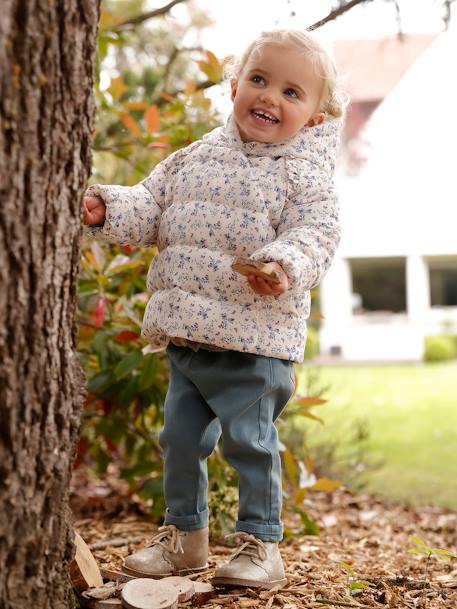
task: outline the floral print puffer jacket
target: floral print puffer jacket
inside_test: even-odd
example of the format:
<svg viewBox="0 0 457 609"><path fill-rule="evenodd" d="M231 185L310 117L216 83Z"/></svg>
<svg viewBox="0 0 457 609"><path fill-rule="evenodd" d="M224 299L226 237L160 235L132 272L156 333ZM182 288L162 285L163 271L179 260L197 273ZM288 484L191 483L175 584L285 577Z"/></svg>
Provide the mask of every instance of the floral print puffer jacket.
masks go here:
<svg viewBox="0 0 457 609"><path fill-rule="evenodd" d="M340 236L337 201L333 181L335 158L341 124L340 120L330 120L321 125L302 129L293 139L277 144L242 142L232 116L226 126L215 129L200 140L174 153L158 165L146 179L137 186L93 185L86 194L102 196L107 208L104 227L90 229L91 234L110 242L145 247L156 244L159 250L149 269L147 283L152 294L144 315L143 334L155 350L164 349L173 336L228 349L302 362L306 338L306 320L310 311L310 289L318 285L331 264ZM250 288L246 278L230 269L235 256L264 262L277 261L289 276L290 289L279 296L259 296Z"/></svg>

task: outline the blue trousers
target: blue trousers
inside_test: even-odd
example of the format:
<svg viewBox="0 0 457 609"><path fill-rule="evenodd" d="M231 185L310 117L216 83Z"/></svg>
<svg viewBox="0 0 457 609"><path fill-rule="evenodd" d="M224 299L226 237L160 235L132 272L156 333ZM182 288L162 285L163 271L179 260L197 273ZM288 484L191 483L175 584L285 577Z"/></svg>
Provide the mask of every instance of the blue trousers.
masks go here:
<svg viewBox="0 0 457 609"><path fill-rule="evenodd" d="M277 433L274 422L291 396L294 386L293 362L274 358L233 351L214 352L202 349L195 352L188 348L170 345L167 350L171 368L171 378L164 409L165 422L159 440L164 452L164 494L167 507L164 524L174 524L178 529L191 531L208 525L207 487L208 483L207 459L215 447L222 432L223 456L239 473L239 509L236 530L250 533L266 541L278 541L282 539L283 527L281 520L281 469Z"/></svg>

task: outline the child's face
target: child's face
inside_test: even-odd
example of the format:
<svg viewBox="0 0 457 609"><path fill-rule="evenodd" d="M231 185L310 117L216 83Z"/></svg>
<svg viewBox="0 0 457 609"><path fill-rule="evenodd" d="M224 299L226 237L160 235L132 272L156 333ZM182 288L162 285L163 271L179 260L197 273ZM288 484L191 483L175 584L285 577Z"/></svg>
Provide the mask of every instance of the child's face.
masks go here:
<svg viewBox="0 0 457 609"><path fill-rule="evenodd" d="M293 47L276 44L269 44L254 52L250 56L238 79L232 81L232 100L234 104L234 116L243 142L253 141L275 143L283 141L293 136L304 126L310 126L322 122L323 118L318 109L323 83L322 79L317 76L311 63L303 52Z"/></svg>

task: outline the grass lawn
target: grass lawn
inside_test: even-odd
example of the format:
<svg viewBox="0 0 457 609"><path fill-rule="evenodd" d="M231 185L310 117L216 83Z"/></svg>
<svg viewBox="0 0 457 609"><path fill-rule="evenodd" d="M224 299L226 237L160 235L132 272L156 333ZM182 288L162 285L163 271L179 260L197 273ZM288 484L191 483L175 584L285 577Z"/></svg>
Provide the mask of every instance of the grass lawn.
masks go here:
<svg viewBox="0 0 457 609"><path fill-rule="evenodd" d="M328 403L313 410L325 420L325 427L306 419L307 439L308 446L324 445L332 442L338 444L341 454L350 450L356 420L365 422L369 431L369 436L365 443L367 459L384 463L379 468L369 472L364 489L368 492L417 505L434 504L457 510L457 362L440 364L328 367L319 368L319 384L329 384L329 390L323 397L328 398ZM300 378L299 391L304 393L307 367L302 367L299 373Z"/></svg>

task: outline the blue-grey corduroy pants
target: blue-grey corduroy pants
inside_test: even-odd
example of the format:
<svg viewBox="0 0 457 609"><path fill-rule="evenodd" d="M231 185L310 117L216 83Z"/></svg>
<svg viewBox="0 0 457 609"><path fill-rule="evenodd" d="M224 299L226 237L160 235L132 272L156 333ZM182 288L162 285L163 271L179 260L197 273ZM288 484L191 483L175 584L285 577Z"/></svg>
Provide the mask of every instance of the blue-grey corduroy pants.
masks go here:
<svg viewBox="0 0 457 609"><path fill-rule="evenodd" d="M165 423L159 439L164 451L164 491L167 508L164 524L173 524L180 530L193 530L207 526L208 520L207 495L207 460L222 433L223 455L239 473L239 509L236 530L250 533L266 541L280 541L284 530L281 520L281 472L277 433L274 423L293 392L294 382L293 364L289 361L246 353L231 351L214 352L202 349L196 352L191 349L170 344L167 350L171 368L170 383L165 403Z"/></svg>

